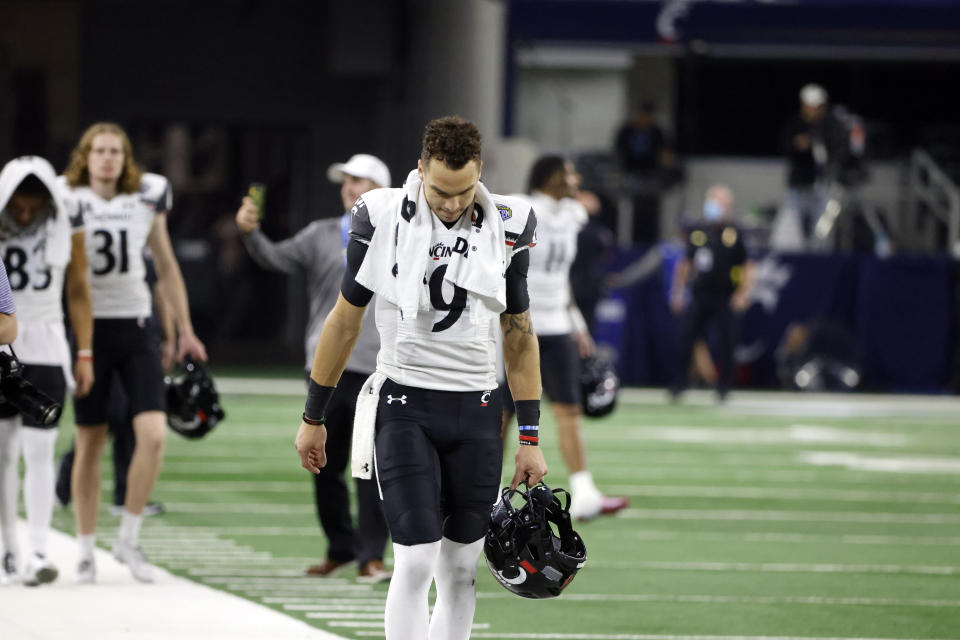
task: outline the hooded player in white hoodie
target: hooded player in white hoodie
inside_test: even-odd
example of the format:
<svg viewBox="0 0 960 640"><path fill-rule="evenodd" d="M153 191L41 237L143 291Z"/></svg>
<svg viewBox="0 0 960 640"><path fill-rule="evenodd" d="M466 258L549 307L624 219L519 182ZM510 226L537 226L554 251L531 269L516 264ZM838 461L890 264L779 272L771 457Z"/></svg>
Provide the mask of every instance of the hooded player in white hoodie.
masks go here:
<svg viewBox="0 0 960 640"><path fill-rule="evenodd" d="M93 381L92 352L92 302L88 284L84 232L80 215L74 215L59 191L54 170L45 159L29 155L9 161L0 174L0 248L18 313L19 332L13 347L23 367L23 377L61 406L68 388L80 397L88 393ZM23 575L24 584L37 585L55 580L58 572L45 555L54 502L54 449L58 423L46 424L36 416L21 412L9 402L0 405L0 527L3 531L3 563L0 581L11 582L18 578L19 550L15 533L18 492L18 466L21 438L25 466L24 491L30 546ZM69 311L78 346L78 357L72 369L61 302L65 285Z"/></svg>

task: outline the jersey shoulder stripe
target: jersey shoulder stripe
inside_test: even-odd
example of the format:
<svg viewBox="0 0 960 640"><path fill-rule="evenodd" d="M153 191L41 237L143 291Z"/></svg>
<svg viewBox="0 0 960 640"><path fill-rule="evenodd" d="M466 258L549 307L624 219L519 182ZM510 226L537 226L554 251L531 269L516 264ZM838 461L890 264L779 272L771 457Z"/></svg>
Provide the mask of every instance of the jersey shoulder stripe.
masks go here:
<svg viewBox="0 0 960 640"><path fill-rule="evenodd" d="M516 252L528 247L535 246L536 215L529 201L522 197L491 194L492 199L503 220L506 244Z"/></svg>

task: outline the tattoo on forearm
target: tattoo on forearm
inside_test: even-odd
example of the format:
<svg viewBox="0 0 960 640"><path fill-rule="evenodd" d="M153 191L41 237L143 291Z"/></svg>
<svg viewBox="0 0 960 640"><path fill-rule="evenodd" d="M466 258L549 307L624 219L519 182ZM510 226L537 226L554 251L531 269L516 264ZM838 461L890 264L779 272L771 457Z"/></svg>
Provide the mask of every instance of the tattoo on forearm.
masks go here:
<svg viewBox="0 0 960 640"><path fill-rule="evenodd" d="M501 327L505 338L511 333L515 331L529 335L534 335L534 331L532 325L529 309L519 314L503 314L501 317Z"/></svg>

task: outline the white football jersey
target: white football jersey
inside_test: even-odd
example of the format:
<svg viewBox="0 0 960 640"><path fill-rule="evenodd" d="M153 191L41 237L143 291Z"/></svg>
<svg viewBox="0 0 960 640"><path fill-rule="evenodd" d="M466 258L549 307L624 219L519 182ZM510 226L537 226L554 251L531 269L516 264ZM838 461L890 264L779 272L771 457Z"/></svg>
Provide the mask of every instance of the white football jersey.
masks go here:
<svg viewBox="0 0 960 640"><path fill-rule="evenodd" d="M450 230L432 213L432 233L427 258L428 262L425 278L432 308L419 310L415 318L404 320L398 307L381 296L375 298L376 323L380 336L377 370L399 384L421 388L449 391L482 391L496 388L497 341L500 331L498 315L481 310L483 302L478 295L443 279L453 253L466 251L473 226L470 216L464 215ZM493 195L496 211L505 226L505 242L516 253L527 248L534 240L536 217L529 213L529 206L514 199ZM390 219L399 201L391 201L382 211L368 212L365 206L353 216L351 236L368 243L374 230L369 218ZM383 199L366 193L363 199L380 203ZM378 196L388 191L403 194L401 189L381 189Z"/></svg>
<svg viewBox="0 0 960 640"><path fill-rule="evenodd" d="M5 170L19 172L13 181L19 183L21 176L32 174L39 178L53 195L54 208L52 216L35 222L26 228L20 228L7 218L0 222L0 252L7 272L13 298L17 307L18 335L12 346L22 362L29 364L57 365L63 367L68 386L72 386L69 348L64 328L62 300L66 266L70 257L73 234L83 232L81 217L71 214L72 210L63 199L52 168L42 158L24 157L17 160L19 167L10 162ZM6 206L6 192L0 198L0 211Z"/></svg>
<svg viewBox="0 0 960 640"><path fill-rule="evenodd" d="M70 197L75 200L83 216L86 233L86 248L89 265L90 287L93 300L93 317L98 318L145 318L151 315L151 294L146 279L144 252L155 215L168 212L172 206L172 191L167 178L156 174L144 173L140 190L132 194L120 194L106 201L86 186L70 189Z"/></svg>
<svg viewBox="0 0 960 640"><path fill-rule="evenodd" d="M528 278L531 318L536 335L557 335L570 333L573 329L569 314L570 296L569 273L577 251L577 238L580 231L587 222L588 214L581 204L573 198L554 199L540 192L536 192L528 198L537 214L537 248L531 251Z"/></svg>
<svg viewBox="0 0 960 640"><path fill-rule="evenodd" d="M0 246L17 309L17 319L20 324L39 322L63 322L62 298L65 274L65 267L48 264L46 259L47 233L49 227L39 226L30 233L26 233L0 240ZM83 232L82 226L73 227L75 232ZM64 232L71 231L67 227Z"/></svg>

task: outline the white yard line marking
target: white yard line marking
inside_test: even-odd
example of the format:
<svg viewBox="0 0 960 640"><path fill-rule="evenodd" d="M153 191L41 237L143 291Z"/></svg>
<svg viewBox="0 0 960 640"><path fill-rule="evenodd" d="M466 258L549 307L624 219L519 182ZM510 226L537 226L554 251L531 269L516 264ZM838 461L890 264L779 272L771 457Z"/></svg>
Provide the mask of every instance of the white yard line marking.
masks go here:
<svg viewBox="0 0 960 640"><path fill-rule="evenodd" d="M193 493L214 493L221 495L225 492L238 492L297 493L311 490L309 478L303 481L269 481L257 482L224 480L220 481L213 479L202 483L195 481L161 481L157 488L166 491L181 491ZM112 492L113 488L105 487L104 491Z"/></svg>
<svg viewBox="0 0 960 640"><path fill-rule="evenodd" d="M307 612L304 617L315 619L348 619L383 620L384 616L383 612L379 613L354 613L332 612Z"/></svg>
<svg viewBox="0 0 960 640"><path fill-rule="evenodd" d="M230 513L269 515L285 515L316 514L316 507L312 504L247 503L185 502L173 502L167 504L168 511L179 513L217 513L221 514Z"/></svg>
<svg viewBox="0 0 960 640"><path fill-rule="evenodd" d="M385 603L385 595L381 598L323 598L323 603L328 604L374 605L379 605L382 607ZM262 602L269 604L309 604L318 602L318 598L301 596L283 597L268 596L261 598Z"/></svg>
<svg viewBox="0 0 960 640"><path fill-rule="evenodd" d="M665 635L643 634L592 634L570 633L504 633L483 632L470 635L474 638L493 638L523 640L689 640L920 640L904 638L866 638L844 637L813 637L791 636L719 636L697 635ZM373 632L357 631L358 636L383 636Z"/></svg>
<svg viewBox="0 0 960 640"><path fill-rule="evenodd" d="M238 473L248 477L251 472L275 472L285 466L275 461L265 461L253 460L245 462L223 461L210 461L199 464L195 461L171 459L169 462L165 461L163 470L164 474L176 473L181 474L187 474L191 477L218 474ZM300 474L292 461L287 465L290 475ZM158 485L163 485L162 477Z"/></svg>
<svg viewBox="0 0 960 640"><path fill-rule="evenodd" d="M692 595L638 594L586 594L566 593L561 596L563 601L578 602L654 602L677 603L732 604L792 604L830 606L907 606L941 608L960 608L960 601L944 600L911 600L887 598L859 598L853 597L841 598L821 596L738 596ZM482 599L509 599L515 596L507 592L479 592L478 597Z"/></svg>
<svg viewBox="0 0 960 640"><path fill-rule="evenodd" d="M361 605L340 605L320 603L321 604L305 604L294 603L290 604L283 604L282 609L292 611L306 612L304 611L353 612L380 613L382 618L384 610L384 603L377 606Z"/></svg>
<svg viewBox="0 0 960 640"><path fill-rule="evenodd" d="M960 504L960 496L955 492L907 492L852 490L823 490L811 489L754 487L687 486L641 485L612 485L603 487L608 494L620 494L640 496L683 497L754 499L768 499L857 502L948 504Z"/></svg>
<svg viewBox="0 0 960 640"><path fill-rule="evenodd" d="M378 628L383 627L383 622L367 621L332 621L326 624L330 627L349 628ZM474 623L471 629L489 629L491 625L488 623Z"/></svg>
<svg viewBox="0 0 960 640"><path fill-rule="evenodd" d="M798 460L805 463L820 466L839 466L854 470L863 471L924 474L960 474L960 458L950 457L894 456L887 457L869 456L851 452L804 452L798 455Z"/></svg>
<svg viewBox="0 0 960 640"><path fill-rule="evenodd" d="M960 524L960 515L935 513L895 513L808 511L725 510L644 509L627 509L618 513L616 517L634 519L723 520L788 521L838 522L924 524Z"/></svg>
<svg viewBox="0 0 960 640"><path fill-rule="evenodd" d="M678 540L731 541L774 543L844 544L853 545L960 546L960 537L933 537L913 536L801 534L754 532L733 533L721 532L700 532L692 533L664 530L629 531L609 530L591 531L591 537L608 535L618 538L626 537L649 540Z"/></svg>
<svg viewBox="0 0 960 640"><path fill-rule="evenodd" d="M253 568L229 567L211 567L201 569L195 568L188 571L189 575L203 578L208 577L264 577L287 578L300 578L304 577L303 570L293 569L283 569L267 568L263 569Z"/></svg>
<svg viewBox="0 0 960 640"><path fill-rule="evenodd" d="M625 561L621 562L588 562L588 565L596 568L628 570L641 569L675 571L716 571L729 572L790 573L842 573L935 575L960 575L960 567L946 566L924 566L820 563L768 563L724 562L670 562L654 561L638 562Z"/></svg>
<svg viewBox="0 0 960 640"><path fill-rule="evenodd" d="M655 426L638 426L627 434L631 440L643 440L678 443L713 444L736 444L742 446L794 445L798 443L849 444L867 447L905 447L911 440L903 433L871 432L855 429L847 429L817 425L794 424L784 427L748 428L740 427L671 425Z"/></svg>

